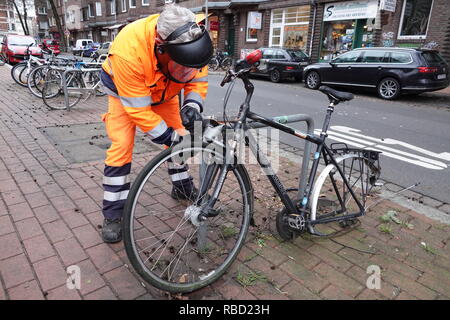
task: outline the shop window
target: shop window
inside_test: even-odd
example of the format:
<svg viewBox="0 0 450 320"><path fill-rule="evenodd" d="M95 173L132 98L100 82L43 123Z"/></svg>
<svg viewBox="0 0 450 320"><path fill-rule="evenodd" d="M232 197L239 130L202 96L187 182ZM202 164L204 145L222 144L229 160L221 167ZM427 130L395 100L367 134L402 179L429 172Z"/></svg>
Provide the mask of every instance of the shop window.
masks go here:
<svg viewBox="0 0 450 320"><path fill-rule="evenodd" d="M387 57L386 59L387 53L384 51L379 51L372 50L368 51L365 51L362 60L362 62L367 63L382 63L387 61Z"/></svg>
<svg viewBox="0 0 450 320"><path fill-rule="evenodd" d="M429 21L429 19L433 2L433 0L405 0L403 7L399 33L398 39L418 39L426 37Z"/></svg>
<svg viewBox="0 0 450 320"><path fill-rule="evenodd" d="M352 51L347 53L346 53L336 58L333 62L336 63L352 63L359 62L358 60L360 56L361 52L362 51Z"/></svg>
<svg viewBox="0 0 450 320"><path fill-rule="evenodd" d="M280 9L276 9L272 10L270 32L270 38L269 45L275 47L279 47L305 49L307 42L308 29L310 10L310 6L298 6L300 7L295 7Z"/></svg>

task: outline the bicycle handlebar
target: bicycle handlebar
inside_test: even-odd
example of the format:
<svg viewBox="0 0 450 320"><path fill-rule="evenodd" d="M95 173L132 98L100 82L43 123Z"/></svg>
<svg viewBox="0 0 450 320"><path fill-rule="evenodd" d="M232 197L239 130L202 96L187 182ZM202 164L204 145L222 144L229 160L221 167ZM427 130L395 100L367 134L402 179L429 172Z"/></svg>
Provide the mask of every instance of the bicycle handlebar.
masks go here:
<svg viewBox="0 0 450 320"><path fill-rule="evenodd" d="M258 66L260 61L262 57L262 53L261 50L256 50L247 55L244 59L237 61L234 70L228 70L224 78L221 83L221 88L227 83L229 83L232 79L237 78L242 78L243 75L247 75L253 69Z"/></svg>

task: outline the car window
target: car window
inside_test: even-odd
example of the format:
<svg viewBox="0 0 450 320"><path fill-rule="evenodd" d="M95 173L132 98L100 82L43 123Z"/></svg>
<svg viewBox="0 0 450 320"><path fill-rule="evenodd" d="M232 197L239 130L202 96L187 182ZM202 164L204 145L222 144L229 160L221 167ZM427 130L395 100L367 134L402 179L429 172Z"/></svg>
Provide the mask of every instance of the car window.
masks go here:
<svg viewBox="0 0 450 320"><path fill-rule="evenodd" d="M362 62L365 63L381 63L386 62L387 53L385 51L367 50L368 51L364 51L364 54L362 58Z"/></svg>
<svg viewBox="0 0 450 320"><path fill-rule="evenodd" d="M87 45L87 41L82 41L82 46L86 46Z"/></svg>
<svg viewBox="0 0 450 320"><path fill-rule="evenodd" d="M109 47L109 43L105 43L102 48L104 49L108 49Z"/></svg>
<svg viewBox="0 0 450 320"><path fill-rule="evenodd" d="M265 49L263 55L263 59L273 59L274 57L274 50L270 49Z"/></svg>
<svg viewBox="0 0 450 320"><path fill-rule="evenodd" d="M428 63L440 63L445 62L443 58L436 52L429 51L431 52L423 52L422 55Z"/></svg>
<svg viewBox="0 0 450 320"><path fill-rule="evenodd" d="M26 46L33 44L34 47L36 45L35 40L31 37L18 37L10 36L9 39L9 45Z"/></svg>
<svg viewBox="0 0 450 320"><path fill-rule="evenodd" d="M409 53L403 52L393 52L391 53L390 62L393 63L407 63L411 62L411 57Z"/></svg>
<svg viewBox="0 0 450 320"><path fill-rule="evenodd" d="M275 59L286 59L286 58L282 50L276 50L275 57Z"/></svg>
<svg viewBox="0 0 450 320"><path fill-rule="evenodd" d="M300 59L307 58L307 55L303 52L300 50L287 50L287 51L293 59Z"/></svg>
<svg viewBox="0 0 450 320"><path fill-rule="evenodd" d="M357 62L358 59L361 53L361 51L351 51L346 53L345 53L333 60L334 63L352 63Z"/></svg>

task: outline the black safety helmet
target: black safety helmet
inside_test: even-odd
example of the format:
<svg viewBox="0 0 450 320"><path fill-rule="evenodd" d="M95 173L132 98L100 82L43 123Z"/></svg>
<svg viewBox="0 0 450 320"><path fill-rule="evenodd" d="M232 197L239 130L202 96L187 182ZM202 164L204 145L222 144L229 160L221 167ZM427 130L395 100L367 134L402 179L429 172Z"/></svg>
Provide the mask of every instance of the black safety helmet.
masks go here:
<svg viewBox="0 0 450 320"><path fill-rule="evenodd" d="M158 45L158 49L169 55L172 60L181 65L192 68L201 68L207 65L213 55L213 45L210 37L204 26L199 26L194 22L190 22L178 28L167 37L162 44ZM182 43L170 43L178 38L183 34L191 30L193 28L201 28L202 32L201 36L194 40Z"/></svg>

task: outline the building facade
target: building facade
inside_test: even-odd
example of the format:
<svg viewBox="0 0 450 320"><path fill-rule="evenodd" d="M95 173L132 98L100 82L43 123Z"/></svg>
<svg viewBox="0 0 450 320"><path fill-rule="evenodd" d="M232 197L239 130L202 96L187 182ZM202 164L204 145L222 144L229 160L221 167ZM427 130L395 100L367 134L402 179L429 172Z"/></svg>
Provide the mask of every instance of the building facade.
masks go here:
<svg viewBox="0 0 450 320"><path fill-rule="evenodd" d="M259 47L285 47L302 49L311 56L312 61L326 61L345 51L360 47L384 46L437 47L448 60L450 60L450 11L447 0L259 0L209 0L207 21L215 47L237 58L242 57L248 52ZM112 41L122 27L133 21L161 11L167 2L174 2L181 6L187 7L197 15L197 22L206 23L206 9L204 0L54 0L70 44L81 38L90 38L97 42ZM48 15L49 33L55 38L59 37L51 10ZM39 22L40 33L45 31L45 22ZM47 0L35 0L42 3Z"/></svg>

